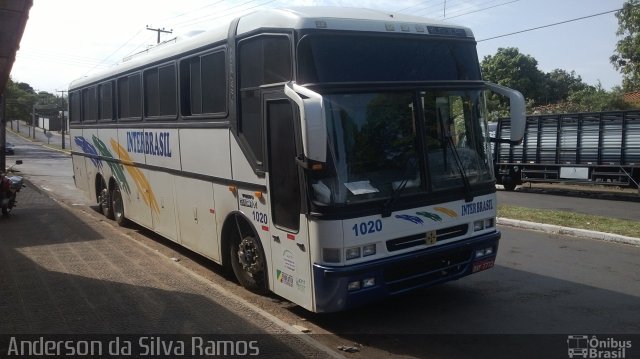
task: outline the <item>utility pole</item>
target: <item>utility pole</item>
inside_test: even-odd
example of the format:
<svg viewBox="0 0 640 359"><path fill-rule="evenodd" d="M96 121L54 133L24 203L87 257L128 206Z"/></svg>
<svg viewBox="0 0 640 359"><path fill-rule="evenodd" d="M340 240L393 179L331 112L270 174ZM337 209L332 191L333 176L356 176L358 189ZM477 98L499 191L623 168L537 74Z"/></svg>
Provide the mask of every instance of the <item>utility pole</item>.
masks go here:
<svg viewBox="0 0 640 359"><path fill-rule="evenodd" d="M65 112L64 99L64 94L68 91L62 90L58 90L57 92L61 93L61 135L62 139L61 148L65 150L65 142L66 144L65 137L65 132L67 127L64 112Z"/></svg>
<svg viewBox="0 0 640 359"><path fill-rule="evenodd" d="M30 134L35 141L36 138L35 130L36 124L36 117L35 119L36 113L36 106L35 103L32 107L32 119L31 123Z"/></svg>
<svg viewBox="0 0 640 359"><path fill-rule="evenodd" d="M0 94L0 172L4 172L6 167L6 154L5 150L6 144L6 120L5 116L6 114L5 109L6 103L4 94Z"/></svg>
<svg viewBox="0 0 640 359"><path fill-rule="evenodd" d="M147 25L146 28L148 30L157 32L157 44L161 43L160 42L160 34L163 33L167 33L171 34L172 33L172 29L170 30L165 30L163 27L162 29L158 28L152 28Z"/></svg>

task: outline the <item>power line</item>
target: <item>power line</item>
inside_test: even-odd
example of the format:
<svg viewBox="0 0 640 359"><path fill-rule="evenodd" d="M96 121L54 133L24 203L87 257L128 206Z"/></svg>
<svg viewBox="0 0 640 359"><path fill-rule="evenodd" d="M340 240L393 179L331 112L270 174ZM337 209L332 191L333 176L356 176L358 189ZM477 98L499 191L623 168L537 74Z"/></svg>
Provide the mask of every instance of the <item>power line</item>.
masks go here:
<svg viewBox="0 0 640 359"><path fill-rule="evenodd" d="M408 6L402 9L398 10L395 11L399 12L404 11L408 9L412 9L410 8L423 5L426 3L416 3L418 4L414 4L410 6Z"/></svg>
<svg viewBox="0 0 640 359"><path fill-rule="evenodd" d="M450 19L463 16L466 15L479 12L488 10L494 8L513 3L520 1L518 0L513 0L504 3L498 4L484 8L456 15L447 17L444 19ZM487 4L496 1L488 1L490 2L488 2L482 4Z"/></svg>
<svg viewBox="0 0 640 359"><path fill-rule="evenodd" d="M227 14L212 17L206 16L202 18L202 20L190 23L190 25L193 25L208 21L230 16L237 13L241 12L245 13L250 10L257 8L262 7L268 4L278 1L279 0L270 0L260 4L255 5L251 7L243 9L239 9L229 12L227 11L259 0L251 0L246 2L226 9L221 12L228 12Z"/></svg>
<svg viewBox="0 0 640 359"><path fill-rule="evenodd" d="M41 63L44 61L57 63L65 65L74 66L83 66L88 67L93 66L97 67L102 66L109 66L105 64L101 65L98 61L87 61L79 59L75 59L68 57L47 56L43 55L21 54L16 54L16 58L25 60L30 61L35 61Z"/></svg>
<svg viewBox="0 0 640 359"><path fill-rule="evenodd" d="M213 19L218 18L224 16L221 15L210 17L214 14L210 13L205 15L173 24L174 29L175 28L181 25L187 24L191 26L192 25L196 24ZM237 8L250 3L255 2L261 0L249 0L240 4L236 4L218 12L219 13L226 12L232 9ZM276 1L274 0L269 2Z"/></svg>
<svg viewBox="0 0 640 359"><path fill-rule="evenodd" d="M148 42L152 41L153 35L150 35L144 39L140 43L140 44L124 56L122 56L123 59L128 57L138 52L141 47L146 47L151 46L153 45L148 45Z"/></svg>
<svg viewBox="0 0 640 359"><path fill-rule="evenodd" d="M173 25L174 29L177 25L187 24L191 25L199 23L216 19L222 17L231 15L240 11L246 11L272 3L278 0L271 0L265 2L261 4L256 5L243 10L239 10L233 11L225 15L221 15L210 17L212 14L203 16L193 19L187 20L182 22L174 23ZM104 63L110 58L127 45L135 38L145 29L140 29L139 31L123 44L114 51L108 56L99 62L85 73L84 75L86 75L93 70ZM227 12L232 9L260 0L250 0L240 4L232 6L220 12ZM198 8L198 10L220 3L220 1ZM174 18L181 17L187 13L183 13L176 16ZM195 20L202 20L200 21L194 21ZM140 46L136 47L137 50Z"/></svg>
<svg viewBox="0 0 640 359"><path fill-rule="evenodd" d="M446 7L446 1L439 1L441 2L433 3L431 4L420 8L411 10L411 13L415 15L419 15L421 13L430 13L434 11L441 11L442 8ZM448 5L451 5L451 1L450 4Z"/></svg>
<svg viewBox="0 0 640 359"><path fill-rule="evenodd" d="M86 72L83 74L86 75L97 67L101 65L105 62L116 53L128 44L136 37L145 29L140 29L136 34L119 47L113 52L108 56L101 61L95 66L90 69Z"/></svg>
<svg viewBox="0 0 640 359"><path fill-rule="evenodd" d="M189 11L173 16L162 19L160 22L165 22L169 20L175 19L183 16L191 14L208 7L214 6L220 3L226 1L224 0L220 0L213 3L205 5Z"/></svg>
<svg viewBox="0 0 640 359"><path fill-rule="evenodd" d="M555 26L568 23L586 19L607 14L617 12L623 9L616 9L618 10L613 10L599 13L568 20L563 21L546 25L536 27L527 29L506 34L496 36L479 40L476 42L481 42L495 39L513 35L532 31L536 30Z"/></svg>

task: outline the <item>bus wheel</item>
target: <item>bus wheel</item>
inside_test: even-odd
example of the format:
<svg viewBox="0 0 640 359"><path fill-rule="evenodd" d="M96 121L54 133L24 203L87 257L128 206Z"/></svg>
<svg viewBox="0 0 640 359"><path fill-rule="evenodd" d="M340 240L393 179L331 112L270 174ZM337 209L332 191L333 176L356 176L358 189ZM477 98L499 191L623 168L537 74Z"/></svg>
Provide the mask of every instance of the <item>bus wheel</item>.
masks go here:
<svg viewBox="0 0 640 359"><path fill-rule="evenodd" d="M113 209L111 203L108 189L104 183L102 183L102 187L99 193L98 199L98 203L101 211L104 216L110 219L113 219Z"/></svg>
<svg viewBox="0 0 640 359"><path fill-rule="evenodd" d="M237 236L230 247L230 255L232 267L235 275L242 286L255 293L264 294L268 292L267 283L267 277L265 256L258 239L253 236L248 236L240 240Z"/></svg>
<svg viewBox="0 0 640 359"><path fill-rule="evenodd" d="M113 215L116 222L119 226L126 226L127 222L128 222L125 216L123 202L121 193L117 185L113 190L111 194L111 207L113 211Z"/></svg>

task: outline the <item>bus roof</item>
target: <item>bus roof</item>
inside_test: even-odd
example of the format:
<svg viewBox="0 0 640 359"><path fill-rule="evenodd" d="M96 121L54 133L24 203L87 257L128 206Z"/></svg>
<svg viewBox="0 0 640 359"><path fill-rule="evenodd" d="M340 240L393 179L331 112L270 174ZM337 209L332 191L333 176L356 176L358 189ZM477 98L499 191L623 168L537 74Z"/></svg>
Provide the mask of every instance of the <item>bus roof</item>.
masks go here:
<svg viewBox="0 0 640 359"><path fill-rule="evenodd" d="M237 37L261 29L312 29L358 31L429 35L434 29L455 29L465 37L472 39L474 35L469 28L445 23L440 21L411 15L359 8L339 7L290 7L292 8L259 10L240 17L237 29ZM223 43L227 38L232 20L216 24L214 28L193 36L177 37L150 48L130 57L108 69L95 74L74 80L69 86L70 90L101 81L112 76L130 71L147 64L157 62L216 43ZM435 35L443 35L441 31Z"/></svg>

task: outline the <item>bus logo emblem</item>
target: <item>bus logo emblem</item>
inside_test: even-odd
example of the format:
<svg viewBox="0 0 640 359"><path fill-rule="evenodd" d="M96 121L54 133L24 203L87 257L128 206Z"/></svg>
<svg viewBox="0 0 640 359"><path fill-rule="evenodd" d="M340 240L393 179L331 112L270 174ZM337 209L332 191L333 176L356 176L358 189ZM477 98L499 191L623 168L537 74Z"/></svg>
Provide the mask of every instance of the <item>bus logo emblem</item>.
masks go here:
<svg viewBox="0 0 640 359"><path fill-rule="evenodd" d="M431 245L436 244L437 240L437 235L435 229L434 231L430 231L426 233L426 239L425 237L426 243L427 246Z"/></svg>

